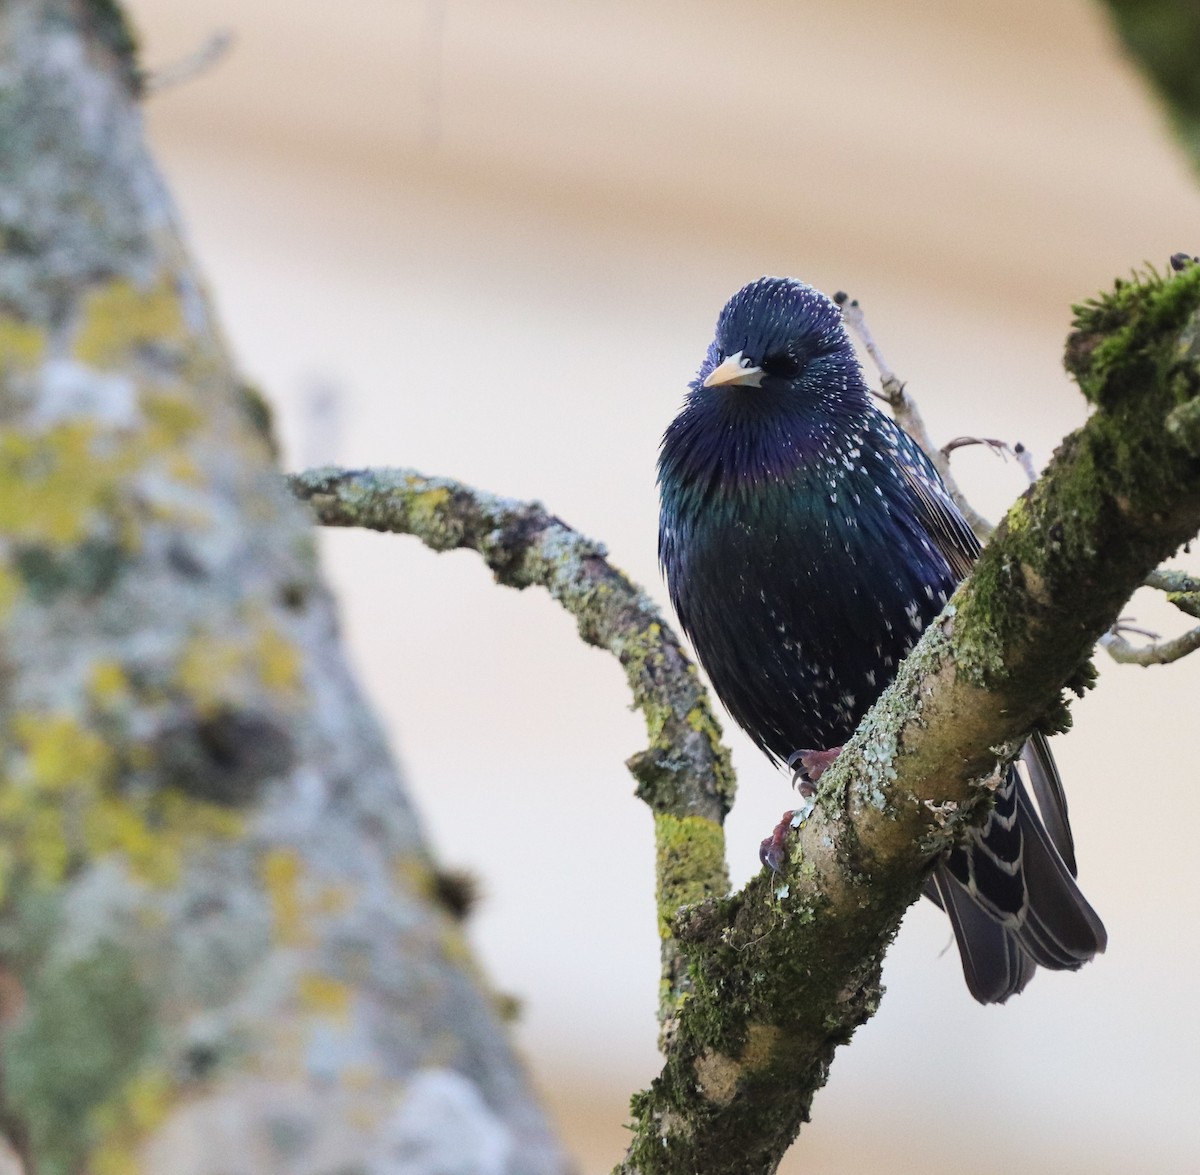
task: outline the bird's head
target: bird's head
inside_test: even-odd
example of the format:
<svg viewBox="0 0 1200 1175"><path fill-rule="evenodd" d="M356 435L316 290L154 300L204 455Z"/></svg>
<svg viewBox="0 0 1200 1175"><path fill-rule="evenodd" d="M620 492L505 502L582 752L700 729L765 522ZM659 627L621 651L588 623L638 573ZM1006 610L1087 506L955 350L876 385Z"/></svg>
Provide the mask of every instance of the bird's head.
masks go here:
<svg viewBox="0 0 1200 1175"><path fill-rule="evenodd" d="M847 392L847 383L861 383L860 369L836 303L805 283L791 278L763 277L743 287L726 305L718 318L716 335L692 387L696 390L715 388L811 392Z"/></svg>

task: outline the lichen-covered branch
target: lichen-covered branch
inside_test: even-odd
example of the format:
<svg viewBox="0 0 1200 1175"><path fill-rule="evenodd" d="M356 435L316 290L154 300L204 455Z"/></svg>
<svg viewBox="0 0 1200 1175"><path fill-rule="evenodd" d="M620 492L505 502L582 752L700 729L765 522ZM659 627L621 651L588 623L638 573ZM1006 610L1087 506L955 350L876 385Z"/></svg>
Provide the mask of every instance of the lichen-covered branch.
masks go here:
<svg viewBox="0 0 1200 1175"><path fill-rule="evenodd" d="M697 672L650 599L606 560L604 549L547 512L540 504L501 498L452 481L398 469L351 471L323 468L289 478L293 493L310 504L321 524L412 534L434 550L472 549L480 553L500 584L517 589L540 585L576 619L583 640L610 651L621 662L635 700L646 721L651 745L628 761L640 794L655 814L659 921L663 942L664 982L661 1012L664 1020L687 991L686 975L671 932L672 917L681 906L727 893L729 886L722 824L734 794L734 779L728 753Z"/></svg>
<svg viewBox="0 0 1200 1175"><path fill-rule="evenodd" d="M239 382L176 228L174 211L141 141L132 36L113 0L5 0L0 12L0 735L0 1133L28 1175L213 1175L233 1169L276 1172L466 1170L564 1175L569 1166L509 1047L493 998L473 967L379 730L347 671L305 516L280 484L261 401Z"/></svg>
<svg viewBox="0 0 1200 1175"><path fill-rule="evenodd" d="M1145 586L1159 590L1165 593L1167 601L1189 616L1200 618L1200 578L1177 569L1167 568L1158 568L1147 577Z"/></svg>

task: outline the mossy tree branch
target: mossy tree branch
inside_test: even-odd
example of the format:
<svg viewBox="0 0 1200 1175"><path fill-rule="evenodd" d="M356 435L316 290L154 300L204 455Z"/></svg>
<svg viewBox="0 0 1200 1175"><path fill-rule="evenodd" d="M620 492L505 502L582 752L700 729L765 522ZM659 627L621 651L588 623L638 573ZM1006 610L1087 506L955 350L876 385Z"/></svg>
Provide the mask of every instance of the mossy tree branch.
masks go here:
<svg viewBox="0 0 1200 1175"><path fill-rule="evenodd" d="M980 560L823 780L815 811L798 832L785 875L760 874L739 893L686 906L675 917L675 931L690 971L690 990L667 1024L665 1067L650 1089L634 1098L635 1134L621 1175L748 1175L772 1172L808 1114L812 1096L824 1081L834 1052L878 1006L881 958L906 908L917 896L929 865L970 820L981 819L1000 754L1013 754L1030 728L1059 729L1070 719L1062 699L1063 687L1083 688L1089 653L1137 585L1200 528L1200 447L1192 423L1200 407L1200 272L1200 265L1166 280L1151 274L1079 309L1066 363L1095 409L1087 424L1063 442L1044 475L1010 510ZM292 488L312 501L322 521L415 532L436 547L475 546L506 581L555 583L554 562L535 552L540 571L510 573L505 534L517 538L511 558L520 566L531 556L528 534L502 520L533 509L537 535L549 534L541 508L517 507L410 474L319 471L296 478ZM622 643L615 633L604 639L616 651Z"/></svg>

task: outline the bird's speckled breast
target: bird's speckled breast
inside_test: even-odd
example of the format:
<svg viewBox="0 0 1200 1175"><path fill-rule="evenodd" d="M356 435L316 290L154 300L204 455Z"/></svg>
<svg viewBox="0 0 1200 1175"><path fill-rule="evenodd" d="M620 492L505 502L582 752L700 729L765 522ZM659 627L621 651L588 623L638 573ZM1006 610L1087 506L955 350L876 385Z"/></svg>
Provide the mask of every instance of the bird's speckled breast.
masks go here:
<svg viewBox="0 0 1200 1175"><path fill-rule="evenodd" d="M955 578L911 511L887 431L878 431L868 416L861 428L842 431L834 443L792 447L791 468L763 465L749 480L741 461L718 462L704 491L672 495L664 485L663 562L675 608L715 689L738 722L769 752L783 759L797 748L841 745L894 674L901 659L945 601Z"/></svg>

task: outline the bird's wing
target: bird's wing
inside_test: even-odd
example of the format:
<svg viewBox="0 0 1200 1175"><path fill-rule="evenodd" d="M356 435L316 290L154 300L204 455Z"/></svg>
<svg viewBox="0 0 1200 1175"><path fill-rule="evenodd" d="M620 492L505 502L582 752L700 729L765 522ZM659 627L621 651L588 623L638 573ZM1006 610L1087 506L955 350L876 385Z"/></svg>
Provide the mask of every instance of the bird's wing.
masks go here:
<svg viewBox="0 0 1200 1175"><path fill-rule="evenodd" d="M948 870L944 860L936 865L925 887L925 894L948 913L958 946L965 978L972 996L981 1003L1002 1003L1010 996L1023 990L1036 970L1036 964L1020 947L1015 937L981 908Z"/></svg>
<svg viewBox="0 0 1200 1175"><path fill-rule="evenodd" d="M1105 948L1107 940L1103 925L1077 887L1070 869L1032 806L1016 767L1010 767L996 794L996 803L985 824L940 859L924 891L950 915L970 992L982 1003L1001 1002L1028 983L1034 964L1056 970L1075 970Z"/></svg>
<svg viewBox="0 0 1200 1175"><path fill-rule="evenodd" d="M899 465L905 485L911 496L922 524L958 579L965 578L982 549L979 541L945 488L933 464L910 437L897 427Z"/></svg>
<svg viewBox="0 0 1200 1175"><path fill-rule="evenodd" d="M1045 736L1035 731L1022 749L1021 756L1025 764L1034 798L1044 826L1054 846L1073 876L1077 875L1073 838L1069 824L1067 802L1062 781Z"/></svg>

